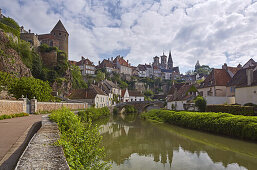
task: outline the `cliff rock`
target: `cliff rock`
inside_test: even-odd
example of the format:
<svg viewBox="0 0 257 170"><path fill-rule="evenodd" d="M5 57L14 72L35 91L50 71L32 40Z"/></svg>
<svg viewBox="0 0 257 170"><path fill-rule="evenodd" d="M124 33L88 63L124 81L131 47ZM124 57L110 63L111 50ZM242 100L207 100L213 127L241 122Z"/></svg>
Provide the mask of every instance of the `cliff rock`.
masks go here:
<svg viewBox="0 0 257 170"><path fill-rule="evenodd" d="M24 64L23 63L21 57L16 51L16 50L12 48L9 44L10 44L10 41L6 34L1 29L0 32L0 71L1 71L14 74L18 77L22 77L24 76L31 77L32 75L30 69Z"/></svg>

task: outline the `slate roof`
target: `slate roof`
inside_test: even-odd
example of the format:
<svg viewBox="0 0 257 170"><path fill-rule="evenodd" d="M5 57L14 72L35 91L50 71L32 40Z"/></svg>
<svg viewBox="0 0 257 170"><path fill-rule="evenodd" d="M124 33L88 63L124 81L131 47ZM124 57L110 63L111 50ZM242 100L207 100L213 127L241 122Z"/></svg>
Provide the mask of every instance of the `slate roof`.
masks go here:
<svg viewBox="0 0 257 170"><path fill-rule="evenodd" d="M145 65L143 65L139 64L138 67L137 67L139 71L146 71L147 69Z"/></svg>
<svg viewBox="0 0 257 170"><path fill-rule="evenodd" d="M238 71L230 81L227 86L243 87L249 86L247 84L247 75L245 74L247 74L246 70L248 69L242 69ZM251 85L252 86L257 85L257 71L256 69L253 73L253 81Z"/></svg>
<svg viewBox="0 0 257 170"><path fill-rule="evenodd" d="M56 30L61 31L62 31L68 34L68 33L61 21L60 19L52 30L51 32Z"/></svg>
<svg viewBox="0 0 257 170"><path fill-rule="evenodd" d="M231 78L228 72L224 69L213 69L211 72L202 83L201 82L200 88L203 88L215 86L226 86L227 84L231 79Z"/></svg>

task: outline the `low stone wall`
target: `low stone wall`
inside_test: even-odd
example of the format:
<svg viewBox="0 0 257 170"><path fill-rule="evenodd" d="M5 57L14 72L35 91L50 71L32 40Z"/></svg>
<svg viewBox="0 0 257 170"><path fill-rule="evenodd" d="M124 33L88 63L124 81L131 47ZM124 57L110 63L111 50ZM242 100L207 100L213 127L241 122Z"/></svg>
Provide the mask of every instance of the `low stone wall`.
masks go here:
<svg viewBox="0 0 257 170"><path fill-rule="evenodd" d="M63 151L61 146L59 146L55 145L55 142L60 138L57 124L49 120L48 116L44 116L43 118L42 116L42 126L38 132L32 138L24 152L20 158L15 169L15 170L40 169L50 170L51 169L57 169L68 170L70 169L67 162Z"/></svg>
<svg viewBox="0 0 257 170"><path fill-rule="evenodd" d="M59 103L43 102L37 102L35 110L35 112L46 111L50 111L60 109L63 107L70 108L68 109L74 110L83 109L87 108L87 104L85 103Z"/></svg>
<svg viewBox="0 0 257 170"><path fill-rule="evenodd" d="M26 112L26 101L21 101L5 100L0 100L0 115L6 114L9 115L7 114L12 114Z"/></svg>

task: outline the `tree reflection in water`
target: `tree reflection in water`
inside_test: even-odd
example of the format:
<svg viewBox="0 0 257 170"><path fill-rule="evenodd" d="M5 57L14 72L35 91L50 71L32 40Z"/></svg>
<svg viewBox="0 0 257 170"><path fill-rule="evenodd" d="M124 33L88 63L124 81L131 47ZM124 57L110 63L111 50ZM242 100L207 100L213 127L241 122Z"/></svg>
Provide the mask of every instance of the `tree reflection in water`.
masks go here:
<svg viewBox="0 0 257 170"><path fill-rule="evenodd" d="M251 169L255 169L257 166L257 144L250 143L203 133L168 125L155 125L148 122L137 119L128 122L118 117L111 119L109 122L101 126L100 132L103 136L103 144L105 148L107 156L106 160L110 160L113 164L113 169L183 169Z"/></svg>

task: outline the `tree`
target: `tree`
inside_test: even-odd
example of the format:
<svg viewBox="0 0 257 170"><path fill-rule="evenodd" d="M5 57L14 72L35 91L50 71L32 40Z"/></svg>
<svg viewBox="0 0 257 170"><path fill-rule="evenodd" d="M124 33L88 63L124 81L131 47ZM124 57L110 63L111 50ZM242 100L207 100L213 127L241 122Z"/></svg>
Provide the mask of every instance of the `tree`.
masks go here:
<svg viewBox="0 0 257 170"><path fill-rule="evenodd" d="M87 88L87 85L85 81L84 81L79 68L78 66L73 65L71 66L72 82L72 86L74 89L83 88Z"/></svg>
<svg viewBox="0 0 257 170"><path fill-rule="evenodd" d="M146 100L148 101L153 100L151 99L154 93L150 90L146 90L144 93L145 97L145 101Z"/></svg>
<svg viewBox="0 0 257 170"><path fill-rule="evenodd" d="M22 78L15 80L11 85L9 91L9 93L13 94L16 99L23 97L21 96L25 96L30 99L31 99L35 97L38 101L49 101L51 100L53 96L51 95L52 89L49 84L48 82L45 82L41 80L29 77L22 77Z"/></svg>
<svg viewBox="0 0 257 170"><path fill-rule="evenodd" d="M195 73L202 75L207 75L213 70L207 65L203 65L199 67L195 70Z"/></svg>
<svg viewBox="0 0 257 170"><path fill-rule="evenodd" d="M203 112L205 112L207 102L206 101L202 96L198 96L195 100L195 105L198 109L198 111Z"/></svg>
<svg viewBox="0 0 257 170"><path fill-rule="evenodd" d="M105 75L102 71L98 70L96 76L96 82L99 82L105 79Z"/></svg>

